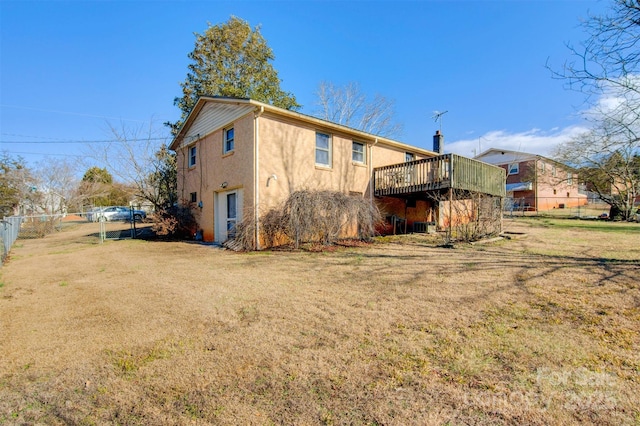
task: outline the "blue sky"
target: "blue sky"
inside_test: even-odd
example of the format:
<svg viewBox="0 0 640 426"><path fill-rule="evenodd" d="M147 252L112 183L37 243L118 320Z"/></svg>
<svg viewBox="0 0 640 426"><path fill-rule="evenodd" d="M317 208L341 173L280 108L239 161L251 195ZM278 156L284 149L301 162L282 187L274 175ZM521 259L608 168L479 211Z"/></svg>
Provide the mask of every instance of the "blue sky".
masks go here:
<svg viewBox="0 0 640 426"><path fill-rule="evenodd" d="M304 113L313 113L317 85L324 80L340 85L356 81L370 97L378 93L395 101L396 119L405 127L398 140L431 150L432 135L439 125L433 120L434 111L449 111L441 118L447 151L469 156L493 146L549 155L552 146L583 129L585 123L578 112L586 108L582 94L565 90L563 82L551 78L546 62L559 69L570 56L566 43L577 44L586 37L578 22L590 13L602 13L610 4L600 1L308 1L58 1L0 0L0 149L34 163L52 158L76 158L86 152L85 142L112 139L108 124L147 128L152 120L156 129L167 134L160 123L178 119L180 111L172 104L187 73L188 53L194 48L194 32L203 32L209 23L224 23L232 14L258 26L277 57L273 64L282 80L281 87L295 95Z"/></svg>

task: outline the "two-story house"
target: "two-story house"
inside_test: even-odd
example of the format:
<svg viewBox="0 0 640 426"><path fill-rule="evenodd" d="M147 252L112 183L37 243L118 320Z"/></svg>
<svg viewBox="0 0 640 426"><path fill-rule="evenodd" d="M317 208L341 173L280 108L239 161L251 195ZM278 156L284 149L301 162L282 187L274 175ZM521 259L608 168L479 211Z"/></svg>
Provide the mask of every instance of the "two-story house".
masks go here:
<svg viewBox="0 0 640 426"><path fill-rule="evenodd" d="M425 224L432 224L440 228L451 227L454 222L481 219L477 214L454 218L457 200L464 200L461 205L469 206L479 199L473 195L482 193L499 198L504 197L504 172L501 168L452 154L442 154L443 136L437 132L433 139L435 151L430 151L296 112L248 99L203 96L197 102L169 147L176 152L178 196L182 204L189 205L196 219L204 241L221 243L233 236L236 225L245 219L253 222L255 248L261 248L260 217L280 205L296 190L331 190L369 199L393 225L391 231L425 230Z"/></svg>
<svg viewBox="0 0 640 426"><path fill-rule="evenodd" d="M206 96L200 98L169 147L177 153L178 195L182 202L190 204L205 241L225 242L237 223L246 217L257 219L263 214L283 201L295 190L308 189L334 190L373 199L372 176L375 167L434 157L437 153L412 146L299 113L252 100ZM431 212L431 206L427 199L411 204L410 214L418 220L427 220ZM390 198L381 204L385 214L406 214L406 203Z"/></svg>
<svg viewBox="0 0 640 426"><path fill-rule="evenodd" d="M587 197L579 192L578 177L577 172L568 166L543 156L530 153L492 148L475 157L475 159L504 168L507 174L506 185L507 197L512 198L516 208L533 211L543 211L558 208L568 208L587 204Z"/></svg>

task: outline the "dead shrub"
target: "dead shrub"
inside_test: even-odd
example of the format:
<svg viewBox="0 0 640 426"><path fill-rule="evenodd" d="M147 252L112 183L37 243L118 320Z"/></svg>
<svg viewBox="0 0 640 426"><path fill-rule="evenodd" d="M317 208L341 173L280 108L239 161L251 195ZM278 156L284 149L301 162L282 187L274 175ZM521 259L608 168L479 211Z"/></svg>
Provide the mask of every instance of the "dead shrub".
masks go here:
<svg viewBox="0 0 640 426"><path fill-rule="evenodd" d="M40 217L30 217L25 219L21 226L20 233L20 238L24 239L29 238L42 238L56 231L60 230L60 216L46 216L44 215Z"/></svg>
<svg viewBox="0 0 640 426"><path fill-rule="evenodd" d="M193 238L197 230L197 222L190 208L184 205L179 205L158 211L154 216L154 221L152 228L156 235L165 236L176 238Z"/></svg>
<svg viewBox="0 0 640 426"><path fill-rule="evenodd" d="M381 216L376 206L366 199L359 196L351 196L340 192L325 191L300 190L292 193L280 207L269 210L260 219L260 235L265 247L272 247L291 244L298 249L301 243L317 243L325 245L333 244L342 238L355 238L361 240L367 240L374 236L376 226L381 220ZM254 240L255 230L254 220L245 220L238 227L235 238L246 250L255 248Z"/></svg>
<svg viewBox="0 0 640 426"><path fill-rule="evenodd" d="M462 190L454 190L451 196L452 202L449 201L450 194L445 193L432 195L430 199L439 204L447 231L443 236L445 244L456 242L471 242L500 234L502 230L502 198L490 195Z"/></svg>

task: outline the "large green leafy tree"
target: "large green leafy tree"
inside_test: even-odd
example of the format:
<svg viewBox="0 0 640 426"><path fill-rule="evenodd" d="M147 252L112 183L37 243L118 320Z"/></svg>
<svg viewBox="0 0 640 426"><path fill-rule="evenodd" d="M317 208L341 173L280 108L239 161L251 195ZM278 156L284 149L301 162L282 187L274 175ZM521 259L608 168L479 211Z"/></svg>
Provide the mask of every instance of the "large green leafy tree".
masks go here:
<svg viewBox="0 0 640 426"><path fill-rule="evenodd" d="M17 210L20 204L24 201L27 194L35 191L36 188L29 171L26 167L22 158L14 158L3 152L0 156L0 217L14 214Z"/></svg>
<svg viewBox="0 0 640 426"><path fill-rule="evenodd" d="M210 24L205 32L201 34L195 33L196 39L194 50L188 55L191 61L186 79L181 84L183 95L174 99L174 104L182 110L181 119L175 123L165 123L176 133L201 95L249 98L287 109L298 109L300 106L293 95L281 89L278 74L271 63L276 57L257 27L252 29L248 22L232 16L227 22L213 26Z"/></svg>
<svg viewBox="0 0 640 426"><path fill-rule="evenodd" d="M113 178L106 168L102 168L94 166L86 170L79 187L79 197L83 204L88 204L96 206L123 205L128 204L130 196L129 193L124 186L113 182Z"/></svg>
<svg viewBox="0 0 640 426"><path fill-rule="evenodd" d="M93 166L86 171L83 177L82 181L85 182L100 183L107 184L111 184L113 181L112 175L108 172L106 168L100 168L96 166Z"/></svg>

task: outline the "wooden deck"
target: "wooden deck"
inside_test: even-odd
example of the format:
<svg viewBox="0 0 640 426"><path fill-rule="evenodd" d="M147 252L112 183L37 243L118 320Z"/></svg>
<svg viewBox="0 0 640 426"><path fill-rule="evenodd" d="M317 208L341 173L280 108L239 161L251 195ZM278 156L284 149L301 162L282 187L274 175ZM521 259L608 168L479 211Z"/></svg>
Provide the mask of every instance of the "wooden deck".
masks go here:
<svg viewBox="0 0 640 426"><path fill-rule="evenodd" d="M406 197L420 193L437 192L448 189L461 190L487 194L504 198L505 194L506 171L502 168L454 154L446 154L435 157L381 167L374 168L374 196Z"/></svg>

